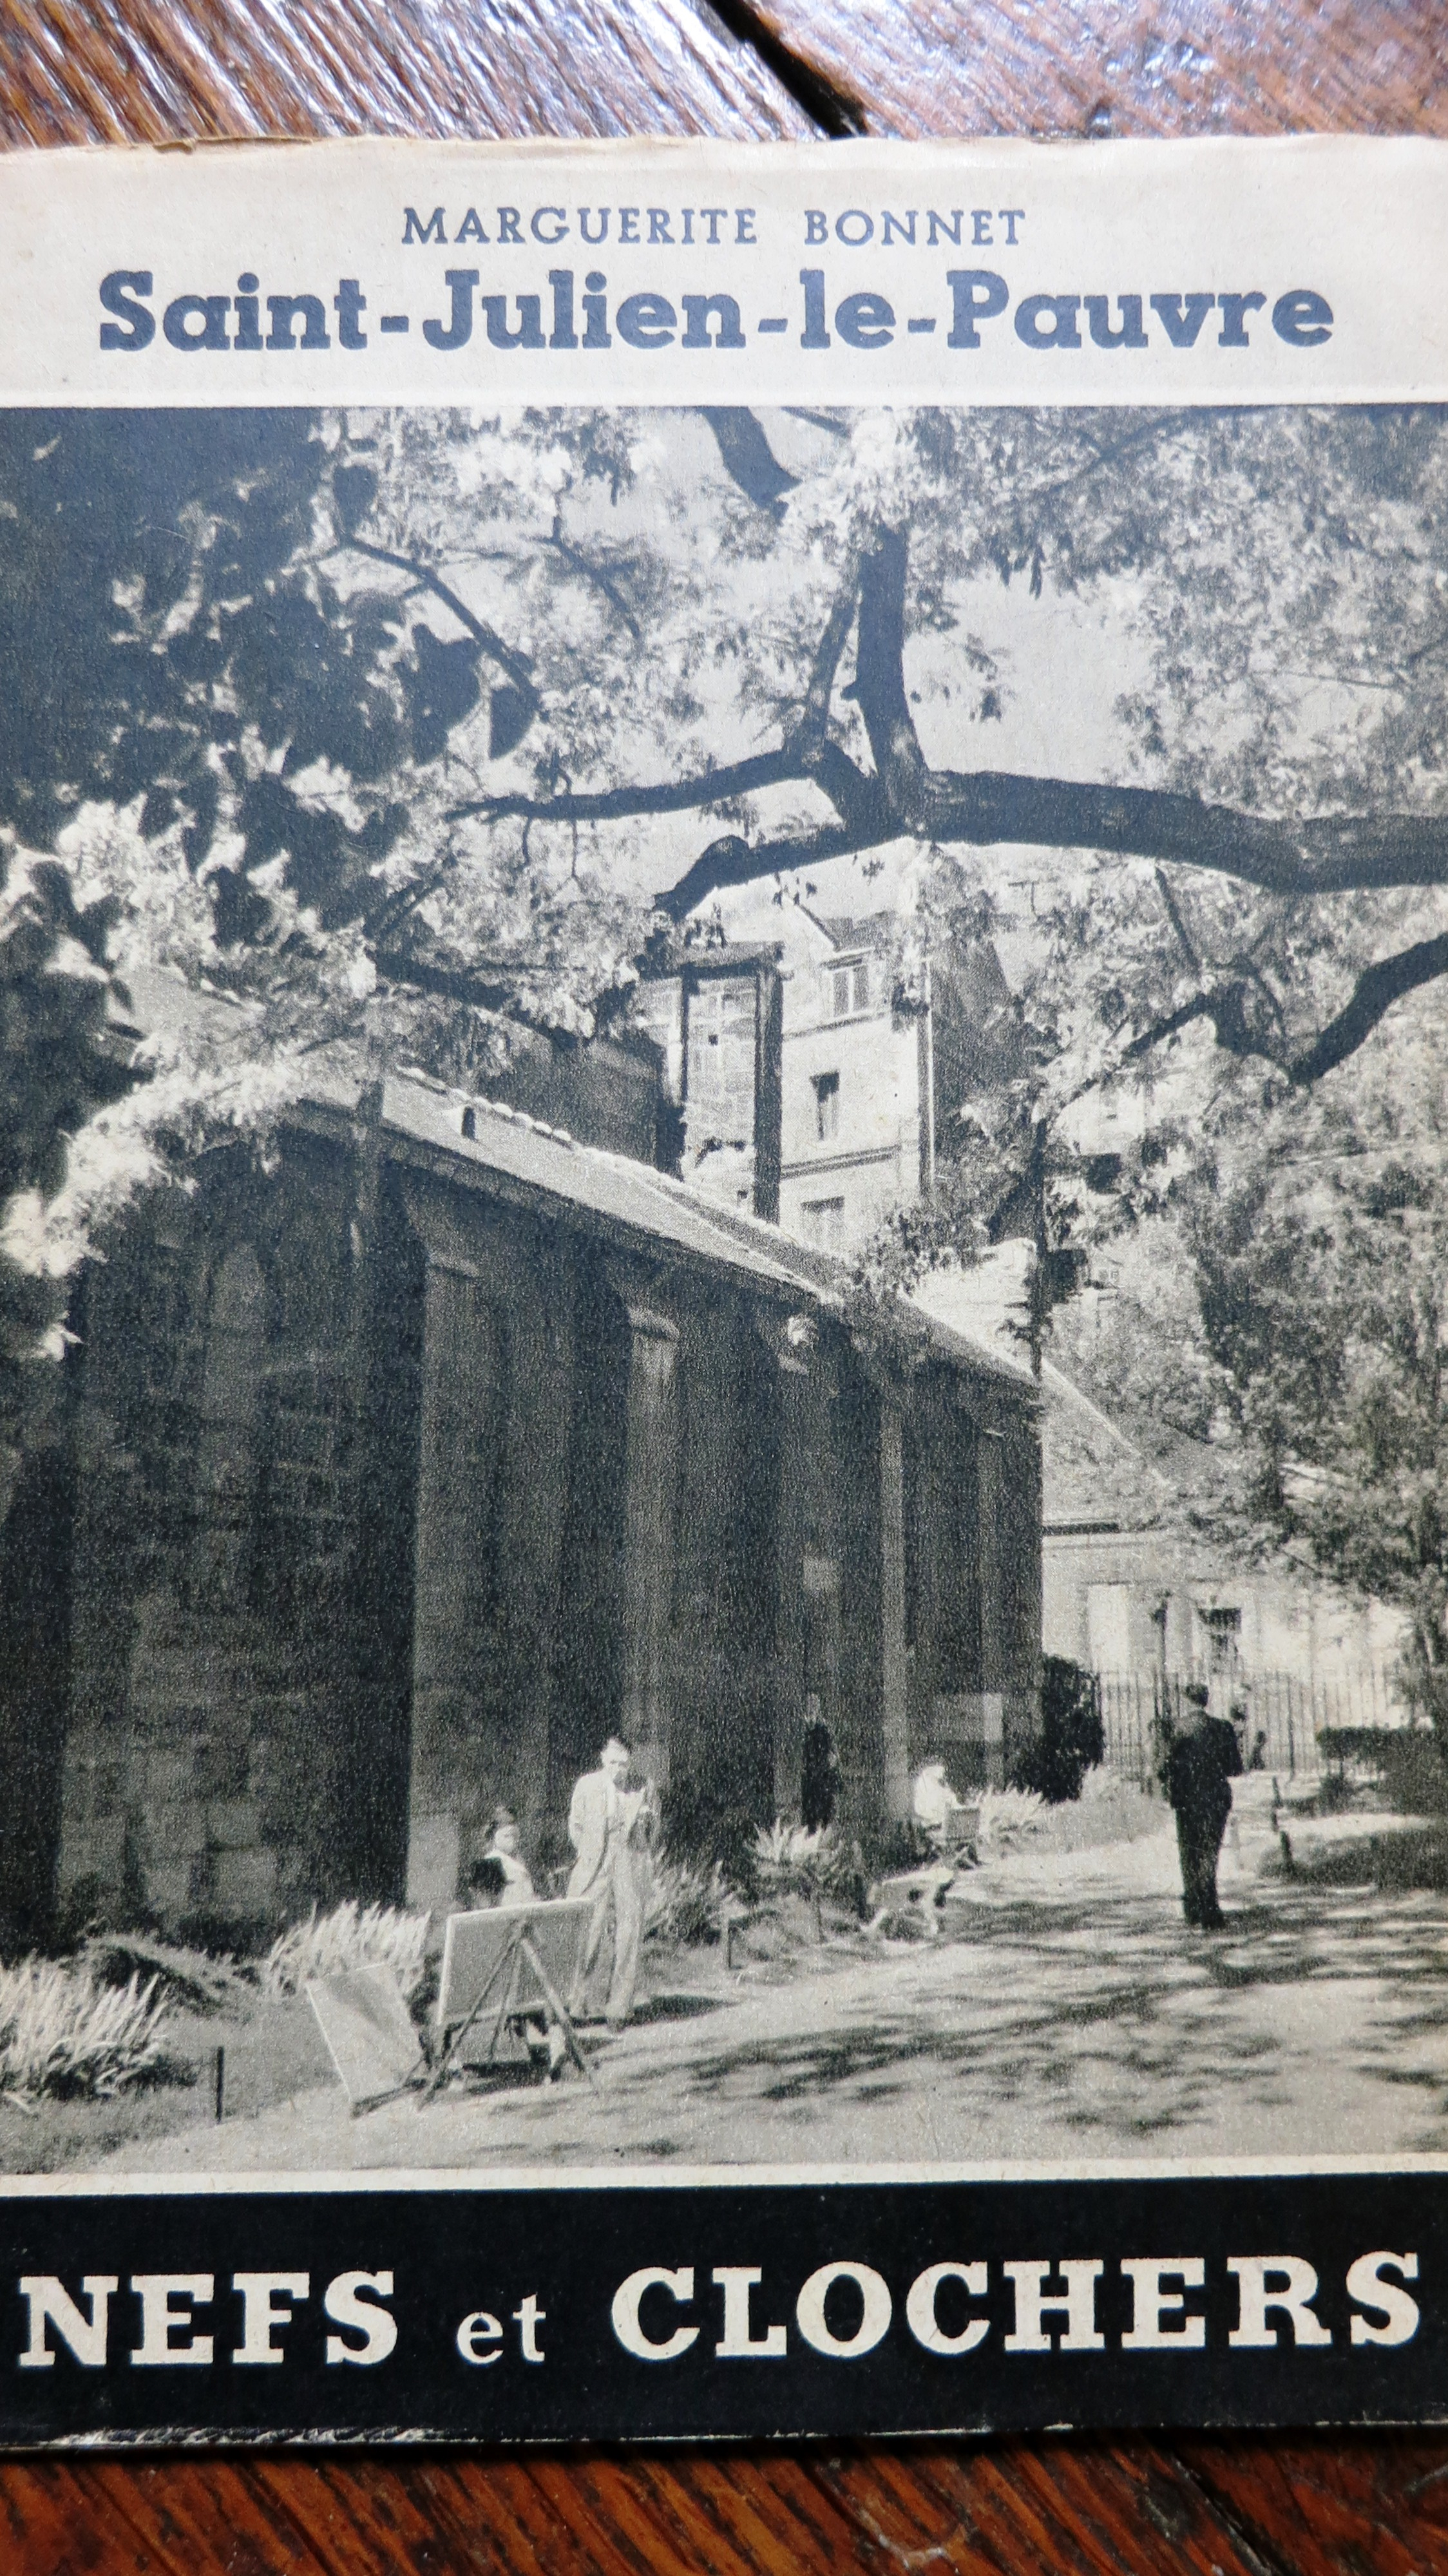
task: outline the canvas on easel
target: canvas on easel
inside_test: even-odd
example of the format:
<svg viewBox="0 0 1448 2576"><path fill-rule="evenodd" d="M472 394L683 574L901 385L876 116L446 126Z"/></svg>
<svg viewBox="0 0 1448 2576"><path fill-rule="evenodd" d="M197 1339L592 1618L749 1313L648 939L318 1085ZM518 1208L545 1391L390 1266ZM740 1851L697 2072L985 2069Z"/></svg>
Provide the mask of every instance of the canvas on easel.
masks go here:
<svg viewBox="0 0 1448 2576"><path fill-rule="evenodd" d="M354 2113L361 2113L395 2097L426 2071L418 2033L407 2010L394 1969L384 1962L363 1965L307 1982L306 1994Z"/></svg>
<svg viewBox="0 0 1448 2576"><path fill-rule="evenodd" d="M496 2063L501 2055L526 2056L529 2052L515 2036L517 2025L530 2020L553 2020L561 2030L569 2053L582 2072L592 2078L574 2031L568 2001L574 1992L595 1907L591 1901L561 1899L525 1905L454 1912L447 1919L435 2019L439 2054L430 2090L450 2064Z"/></svg>

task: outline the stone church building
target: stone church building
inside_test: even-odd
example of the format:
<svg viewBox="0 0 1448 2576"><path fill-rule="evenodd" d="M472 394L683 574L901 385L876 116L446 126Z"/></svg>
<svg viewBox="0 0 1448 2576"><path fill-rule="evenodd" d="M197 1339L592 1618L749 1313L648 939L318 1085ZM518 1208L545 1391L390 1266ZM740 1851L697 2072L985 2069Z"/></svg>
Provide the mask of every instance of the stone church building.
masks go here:
<svg viewBox="0 0 1448 2576"><path fill-rule="evenodd" d="M9 1793L0 1838L0 1915L7 1945L83 1919L128 1917L238 1940L341 1896L447 1903L500 1798L516 1809L535 1862L560 1859L569 1790L610 1730L624 1733L680 1823L797 1809L805 1704L816 1695L842 1758L842 1825L872 1845L907 1811L910 1769L939 1752L960 1782L1002 1775L1039 1720L1040 1473L1034 1390L1025 1370L923 1316L881 1335L851 1316L841 1264L752 1214L726 1209L650 1164L643 1135L593 1145L523 1112L406 1075L293 1112L268 1170L239 1147L204 1156L194 1192L163 1197L83 1283L53 1446L30 1459L0 1538L0 1746Z"/></svg>

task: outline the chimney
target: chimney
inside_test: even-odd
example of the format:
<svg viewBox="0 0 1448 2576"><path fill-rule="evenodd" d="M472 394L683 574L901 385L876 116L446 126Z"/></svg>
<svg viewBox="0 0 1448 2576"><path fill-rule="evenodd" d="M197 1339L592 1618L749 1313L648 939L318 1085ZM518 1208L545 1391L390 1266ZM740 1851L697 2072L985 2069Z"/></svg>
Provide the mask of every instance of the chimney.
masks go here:
<svg viewBox="0 0 1448 2576"><path fill-rule="evenodd" d="M663 1051L665 1097L677 1102L682 1131L680 1175L727 1204L778 1223L782 1151L782 986L776 949L718 947L690 953L677 976L646 980L640 1014Z"/></svg>

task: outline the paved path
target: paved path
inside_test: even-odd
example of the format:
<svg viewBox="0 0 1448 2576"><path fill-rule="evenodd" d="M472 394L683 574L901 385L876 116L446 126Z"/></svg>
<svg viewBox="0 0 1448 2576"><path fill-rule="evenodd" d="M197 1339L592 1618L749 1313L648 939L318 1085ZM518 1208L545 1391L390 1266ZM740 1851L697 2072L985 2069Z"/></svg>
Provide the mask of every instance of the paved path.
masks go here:
<svg viewBox="0 0 1448 2576"><path fill-rule="evenodd" d="M1448 2151L1448 1913L1440 1896L1263 1883L1223 1869L1230 1928L1216 1937L1189 1934L1180 1917L1173 1839L1167 1834L1101 1851L1014 1859L972 1875L959 1938L754 1988L700 1968L697 1991L656 1994L647 2018L597 2050L598 2094L576 2079L552 2089L510 2083L484 2095L445 2095L421 2113L409 2100L352 2121L336 2088L320 2088L250 2119L195 2125L118 2150L109 2168L181 2171L621 2163L865 2163Z"/></svg>

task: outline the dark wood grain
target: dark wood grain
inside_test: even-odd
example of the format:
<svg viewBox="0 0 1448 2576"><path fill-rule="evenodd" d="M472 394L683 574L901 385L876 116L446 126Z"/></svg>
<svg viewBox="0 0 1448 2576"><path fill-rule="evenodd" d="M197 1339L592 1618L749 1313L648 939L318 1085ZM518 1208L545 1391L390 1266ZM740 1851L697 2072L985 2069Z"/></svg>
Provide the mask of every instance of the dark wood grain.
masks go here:
<svg viewBox="0 0 1448 2576"><path fill-rule="evenodd" d="M1077 0L724 0L722 17L674 0L119 0L0 0L0 136L10 145L279 133L711 133L772 138L822 131L1073 134L1323 130L1448 132L1448 25L1442 0L1167 0L1151 11ZM1402 2436L1317 2438L1138 2441L498 2458L402 2454L21 2460L0 2467L0 2569L24 2576L500 2576L704 2569L711 2575L1019 2576L1054 2569L1080 2576L1420 2576L1448 2567L1448 2442Z"/></svg>
<svg viewBox="0 0 1448 2576"><path fill-rule="evenodd" d="M530 5L523 0L240 0L122 0L0 0L0 137L12 145L234 136L380 133L439 136L686 134L788 138L817 130L753 48L733 38L720 20L679 0L588 0L587 7Z"/></svg>
<svg viewBox="0 0 1448 2576"><path fill-rule="evenodd" d="M1323 131L1448 134L1448 16L1441 0L1404 0L1401 6L1364 5L1364 0L1160 0L1160 5L1117 6L1106 0L909 0L909 5L840 6L839 0L754 0L778 43L836 97L847 122L869 132L906 136L937 134L1119 135Z"/></svg>
<svg viewBox="0 0 1448 2576"><path fill-rule="evenodd" d="M0 2471L0 2545L6 2570L29 2576L355 2576L635 2576L684 2568L719 2576L831 2576L853 2568L885 2576L1020 2576L1058 2569L1085 2576L1423 2576L1448 2564L1448 2466L1443 2445L1403 2436L1091 2444L1086 2442L830 2451L490 2457L365 2455L310 2461L281 2456L17 2462Z"/></svg>

